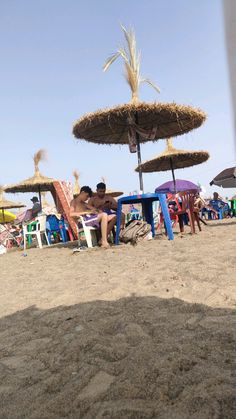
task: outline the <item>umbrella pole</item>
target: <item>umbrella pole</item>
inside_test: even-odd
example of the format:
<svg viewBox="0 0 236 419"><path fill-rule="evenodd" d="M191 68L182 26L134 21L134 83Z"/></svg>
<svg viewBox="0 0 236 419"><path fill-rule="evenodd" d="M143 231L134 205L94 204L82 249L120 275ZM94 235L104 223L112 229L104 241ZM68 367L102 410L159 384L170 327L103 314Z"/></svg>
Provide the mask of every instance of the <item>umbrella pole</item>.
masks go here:
<svg viewBox="0 0 236 419"><path fill-rule="evenodd" d="M138 134L137 136L136 139L137 143L137 154L138 158L139 174L139 178L140 190L143 194L144 190L143 181L143 176L141 167L142 159L141 161L141 156L140 145L139 138L137 138L138 137L140 136Z"/></svg>
<svg viewBox="0 0 236 419"><path fill-rule="evenodd" d="M41 190L39 185L39 196L40 206L42 210L42 205L41 194Z"/></svg>
<svg viewBox="0 0 236 419"><path fill-rule="evenodd" d="M174 189L176 195L176 182L174 170L173 163L172 159L170 159L170 163L172 174L174 185Z"/></svg>
<svg viewBox="0 0 236 419"><path fill-rule="evenodd" d="M136 131L136 136L137 150L138 164L139 174L139 178L140 192L143 193L144 193L143 178L142 170L141 167L142 161L141 157L140 140L139 134ZM135 122L138 126L138 115L136 111L135 118Z"/></svg>

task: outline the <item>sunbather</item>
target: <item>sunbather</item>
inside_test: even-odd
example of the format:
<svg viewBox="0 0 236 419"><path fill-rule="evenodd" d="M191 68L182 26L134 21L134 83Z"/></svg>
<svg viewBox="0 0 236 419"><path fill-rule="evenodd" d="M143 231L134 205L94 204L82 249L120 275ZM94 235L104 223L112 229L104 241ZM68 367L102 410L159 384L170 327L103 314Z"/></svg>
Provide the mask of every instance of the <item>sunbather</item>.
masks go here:
<svg viewBox="0 0 236 419"><path fill-rule="evenodd" d="M92 197L91 197L88 204L94 207L98 210L102 211L108 214L109 217L111 215L116 216L117 204L117 202L113 197L108 194L106 194L106 185L102 182L101 182L97 184L96 194ZM125 216L122 212L122 219L121 228L124 228L125 220Z"/></svg>
<svg viewBox="0 0 236 419"><path fill-rule="evenodd" d="M91 188L87 186L83 186L80 191L78 196L72 200L70 207L70 216L78 222L79 217L82 216L87 226L100 227L101 225L101 247L105 248L109 247L109 242L108 244L107 238L114 226L116 221L116 218L114 214L109 215L101 210L94 207L86 201L92 196L92 192Z"/></svg>

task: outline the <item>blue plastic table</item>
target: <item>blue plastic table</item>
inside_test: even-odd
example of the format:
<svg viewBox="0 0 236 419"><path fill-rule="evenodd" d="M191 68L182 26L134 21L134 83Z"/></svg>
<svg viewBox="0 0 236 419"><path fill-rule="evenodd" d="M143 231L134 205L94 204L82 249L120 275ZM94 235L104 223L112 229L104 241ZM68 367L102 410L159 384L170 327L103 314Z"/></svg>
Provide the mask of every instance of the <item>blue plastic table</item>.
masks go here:
<svg viewBox="0 0 236 419"><path fill-rule="evenodd" d="M118 245L119 243L119 237L121 221L122 207L123 204L137 204L141 202L146 222L150 224L152 228L152 232L153 238L155 235L155 231L153 213L153 205L152 205L154 201L160 201L160 203L167 232L168 239L173 240L174 238L171 221L166 201L166 194L158 194L155 193L151 194L147 194L137 195L122 197L118 200L117 215L117 222L116 237L115 244Z"/></svg>

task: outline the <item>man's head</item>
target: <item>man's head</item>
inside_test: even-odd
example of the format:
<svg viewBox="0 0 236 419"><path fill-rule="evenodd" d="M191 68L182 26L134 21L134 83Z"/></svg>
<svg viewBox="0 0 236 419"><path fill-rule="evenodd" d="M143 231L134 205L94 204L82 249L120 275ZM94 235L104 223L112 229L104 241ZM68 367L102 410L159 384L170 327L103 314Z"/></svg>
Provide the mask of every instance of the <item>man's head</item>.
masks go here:
<svg viewBox="0 0 236 419"><path fill-rule="evenodd" d="M99 183L98 183L96 187L97 189L97 193L98 197L103 199L105 196L106 191L106 187L105 183L101 182Z"/></svg>
<svg viewBox="0 0 236 419"><path fill-rule="evenodd" d="M213 198L214 200L218 200L219 198L219 194L216 192L213 193Z"/></svg>
<svg viewBox="0 0 236 419"><path fill-rule="evenodd" d="M34 196L31 200L33 203L34 204L39 202L39 201L38 197Z"/></svg>
<svg viewBox="0 0 236 419"><path fill-rule="evenodd" d="M83 186L80 190L80 194L79 194L82 199L84 202L88 200L88 197L89 199L92 195L92 191L90 187L88 186Z"/></svg>

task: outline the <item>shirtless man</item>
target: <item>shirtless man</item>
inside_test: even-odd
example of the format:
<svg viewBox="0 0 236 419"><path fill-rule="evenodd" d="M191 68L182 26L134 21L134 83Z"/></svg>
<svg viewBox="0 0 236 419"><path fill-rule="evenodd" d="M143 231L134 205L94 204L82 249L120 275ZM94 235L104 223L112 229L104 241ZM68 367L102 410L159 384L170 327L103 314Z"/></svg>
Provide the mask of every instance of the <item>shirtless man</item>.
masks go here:
<svg viewBox="0 0 236 419"><path fill-rule="evenodd" d="M115 199L111 196L108 194L106 194L106 185L102 182L97 184L97 191L96 195L91 198L90 197L89 204L97 209L106 213L110 216L112 215L116 217L117 203ZM121 228L124 228L125 220L125 216L122 212L122 219Z"/></svg>
<svg viewBox="0 0 236 419"><path fill-rule="evenodd" d="M80 191L80 193L77 197L73 199L70 205L70 216L75 219L77 223L80 216L83 216L86 225L95 227L99 227L101 224L101 247L106 248L110 247L108 242L107 238L115 224L116 220L114 215L108 215L102 211L97 209L90 204L86 202L92 195L92 191L90 187L86 186L83 186Z"/></svg>

